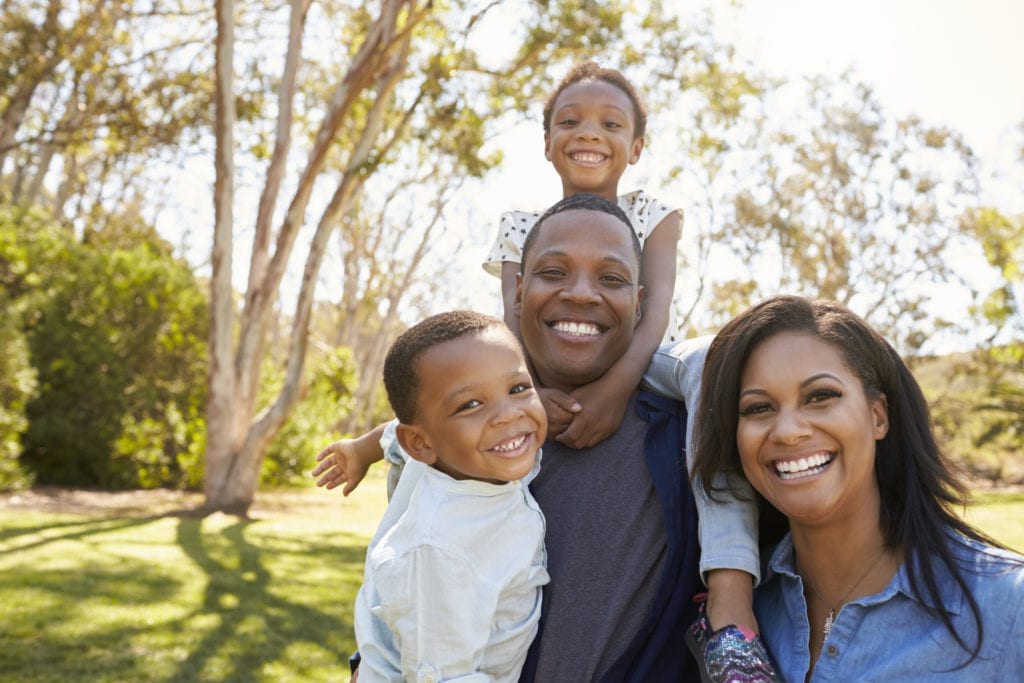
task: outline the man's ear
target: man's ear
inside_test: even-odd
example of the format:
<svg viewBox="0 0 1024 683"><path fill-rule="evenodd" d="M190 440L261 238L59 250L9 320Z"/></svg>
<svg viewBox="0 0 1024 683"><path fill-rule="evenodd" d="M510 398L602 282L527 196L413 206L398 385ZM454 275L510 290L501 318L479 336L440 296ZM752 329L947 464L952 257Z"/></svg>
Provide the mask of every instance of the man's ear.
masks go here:
<svg viewBox="0 0 1024 683"><path fill-rule="evenodd" d="M418 425L399 423L396 427L396 437L399 443L409 456L428 465L436 462L436 455L425 432Z"/></svg>
<svg viewBox="0 0 1024 683"><path fill-rule="evenodd" d="M636 308L635 319L635 324L639 324L642 317L642 300L644 291L644 287L642 285L638 285Z"/></svg>
<svg viewBox="0 0 1024 683"><path fill-rule="evenodd" d="M517 319L521 319L522 309L522 293L523 279L522 272L516 273L516 287L512 310L513 317Z"/></svg>
<svg viewBox="0 0 1024 683"><path fill-rule="evenodd" d="M887 408L887 399L885 394L880 394L878 398L872 401L871 407L874 423L873 427L874 437L876 441L884 438L888 432L889 422Z"/></svg>
<svg viewBox="0 0 1024 683"><path fill-rule="evenodd" d="M633 140L630 157L628 163L632 165L637 163L639 161L644 145L644 139L641 137Z"/></svg>

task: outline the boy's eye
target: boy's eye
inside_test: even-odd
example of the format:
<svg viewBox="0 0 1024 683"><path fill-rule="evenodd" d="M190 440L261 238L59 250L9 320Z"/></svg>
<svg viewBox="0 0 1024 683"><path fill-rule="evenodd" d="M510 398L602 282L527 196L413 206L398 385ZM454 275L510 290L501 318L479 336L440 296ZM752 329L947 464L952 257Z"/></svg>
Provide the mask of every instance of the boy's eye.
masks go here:
<svg viewBox="0 0 1024 683"><path fill-rule="evenodd" d="M619 122L609 121L605 123L605 127L608 128L621 128L622 126Z"/></svg>
<svg viewBox="0 0 1024 683"><path fill-rule="evenodd" d="M465 402L458 407L457 412L461 412L463 411L470 410L481 405L481 401L474 399Z"/></svg>
<svg viewBox="0 0 1024 683"><path fill-rule="evenodd" d="M533 388L532 384L523 382L525 383L519 383L513 386L510 390L510 394L516 394L524 392L529 390Z"/></svg>
<svg viewBox="0 0 1024 683"><path fill-rule="evenodd" d="M576 119L566 118L568 119L563 119L558 122L558 125L565 126L572 126L578 123Z"/></svg>

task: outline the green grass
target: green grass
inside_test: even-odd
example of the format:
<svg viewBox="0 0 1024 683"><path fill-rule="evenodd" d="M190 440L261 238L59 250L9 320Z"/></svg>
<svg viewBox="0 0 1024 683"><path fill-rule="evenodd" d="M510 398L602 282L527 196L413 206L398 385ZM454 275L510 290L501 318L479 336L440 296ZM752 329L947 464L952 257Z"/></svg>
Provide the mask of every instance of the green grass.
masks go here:
<svg viewBox="0 0 1024 683"><path fill-rule="evenodd" d="M353 601L361 581L366 544L384 507L383 478L371 476L355 495L346 500L337 492L311 491L302 497L321 503L303 506L303 511L255 509L250 521L219 515L201 519L180 516L118 517L61 514L0 509L0 679L23 682L66 681L346 681L348 656L355 648L351 619Z"/></svg>
<svg viewBox="0 0 1024 683"><path fill-rule="evenodd" d="M115 681L336 681L347 679L346 657L355 647L351 624L352 604L361 579L365 545L384 507L383 468L375 468L368 480L349 499L322 491L261 494L251 520L216 515L202 520L181 516L103 516L0 509L0 678L22 682ZM970 511L970 518L996 538L1018 549L1024 548L1024 493L980 495L981 506Z"/></svg>

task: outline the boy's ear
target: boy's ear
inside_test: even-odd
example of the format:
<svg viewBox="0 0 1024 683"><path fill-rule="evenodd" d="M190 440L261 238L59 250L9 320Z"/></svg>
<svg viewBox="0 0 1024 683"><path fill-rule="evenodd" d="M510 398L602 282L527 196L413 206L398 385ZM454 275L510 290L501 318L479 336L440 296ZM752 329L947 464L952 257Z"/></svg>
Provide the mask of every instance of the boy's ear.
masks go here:
<svg viewBox="0 0 1024 683"><path fill-rule="evenodd" d="M418 425L399 423L396 427L396 437L399 443L409 456L428 465L436 461L436 455L425 432Z"/></svg>
<svg viewBox="0 0 1024 683"><path fill-rule="evenodd" d="M644 145L644 138L635 138L632 144L631 153L628 164L634 164L639 161Z"/></svg>
<svg viewBox="0 0 1024 683"><path fill-rule="evenodd" d="M550 138L549 134L545 131L544 138L544 151L545 159L549 161L551 160L550 151Z"/></svg>

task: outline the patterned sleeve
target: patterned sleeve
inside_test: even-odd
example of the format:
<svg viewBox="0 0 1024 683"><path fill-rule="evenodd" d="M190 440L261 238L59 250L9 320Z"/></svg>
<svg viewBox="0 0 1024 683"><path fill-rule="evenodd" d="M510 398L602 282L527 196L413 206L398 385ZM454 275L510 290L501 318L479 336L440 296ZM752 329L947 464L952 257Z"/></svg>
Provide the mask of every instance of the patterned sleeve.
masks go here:
<svg viewBox="0 0 1024 683"><path fill-rule="evenodd" d="M510 211L502 214L499 221L499 231L491 248L482 265L486 272L500 278L503 262L519 263L521 258L522 246L529 231L539 217L539 212Z"/></svg>

